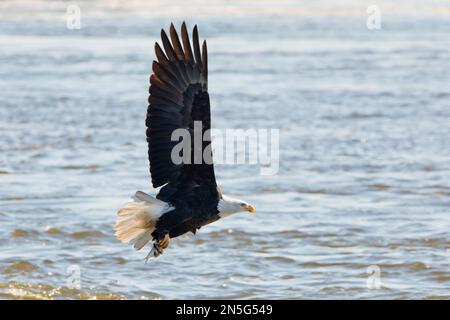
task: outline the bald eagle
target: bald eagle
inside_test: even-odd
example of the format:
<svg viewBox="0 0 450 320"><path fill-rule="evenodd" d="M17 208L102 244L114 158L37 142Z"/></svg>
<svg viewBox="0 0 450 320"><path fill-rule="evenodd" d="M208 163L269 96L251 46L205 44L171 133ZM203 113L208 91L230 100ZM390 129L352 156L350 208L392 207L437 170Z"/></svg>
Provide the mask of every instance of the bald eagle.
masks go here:
<svg viewBox="0 0 450 320"><path fill-rule="evenodd" d="M169 240L189 232L194 233L203 226L235 213L247 212L253 213L254 207L248 203L222 194L216 182L213 164L202 157L194 161L174 162L171 157L173 148L179 141L173 141L172 134L176 129L186 129L192 136L194 132L194 123L201 123L201 134L210 138L210 104L208 90L208 69L206 40L200 49L197 26L194 27L192 36L193 51L189 38L186 25L183 21L181 28L181 42L172 23L170 27L170 39L162 28L161 37L164 51L156 41L155 50L158 61L153 61L146 120L146 132L152 184L154 188L162 187L155 198L141 191L137 192L117 213L117 220L114 228L116 236L120 241L133 245L135 249L139 250L152 240L153 246L146 258L157 257L169 246ZM201 145L201 155L208 154L212 157L210 142L205 138ZM193 156L196 147L192 141L192 145L189 149Z"/></svg>

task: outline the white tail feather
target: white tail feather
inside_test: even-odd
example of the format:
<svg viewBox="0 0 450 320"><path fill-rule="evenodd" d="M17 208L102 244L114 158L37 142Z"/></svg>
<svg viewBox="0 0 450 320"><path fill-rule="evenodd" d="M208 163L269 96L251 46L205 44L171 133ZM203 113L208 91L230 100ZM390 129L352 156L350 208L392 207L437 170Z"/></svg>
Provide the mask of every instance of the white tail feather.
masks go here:
<svg viewBox="0 0 450 320"><path fill-rule="evenodd" d="M155 198L141 191L137 191L134 196L136 198L141 201L145 201L154 204L158 204L162 206L167 204L165 202Z"/></svg>
<svg viewBox="0 0 450 320"><path fill-rule="evenodd" d="M166 203L140 191L139 191L117 212L117 219L114 228L117 239L123 242L132 244L136 250L139 250L152 240L152 233L160 216L163 214L173 209Z"/></svg>

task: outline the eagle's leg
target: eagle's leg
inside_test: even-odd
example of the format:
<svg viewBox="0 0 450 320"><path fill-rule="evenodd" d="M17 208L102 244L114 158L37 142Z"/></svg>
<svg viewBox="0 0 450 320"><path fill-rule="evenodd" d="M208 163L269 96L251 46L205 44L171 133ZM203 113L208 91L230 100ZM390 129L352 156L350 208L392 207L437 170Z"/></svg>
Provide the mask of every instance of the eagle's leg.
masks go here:
<svg viewBox="0 0 450 320"><path fill-rule="evenodd" d="M146 263L150 257L151 258L152 256L156 258L157 257L163 254L165 248L166 249L169 245L169 238L170 240L169 234L166 234L163 239L160 240L153 243L153 246L151 250L145 258Z"/></svg>
<svg viewBox="0 0 450 320"><path fill-rule="evenodd" d="M164 238L159 242L159 247L160 245L161 249L166 249L169 245L169 241L170 239L169 234L166 234Z"/></svg>

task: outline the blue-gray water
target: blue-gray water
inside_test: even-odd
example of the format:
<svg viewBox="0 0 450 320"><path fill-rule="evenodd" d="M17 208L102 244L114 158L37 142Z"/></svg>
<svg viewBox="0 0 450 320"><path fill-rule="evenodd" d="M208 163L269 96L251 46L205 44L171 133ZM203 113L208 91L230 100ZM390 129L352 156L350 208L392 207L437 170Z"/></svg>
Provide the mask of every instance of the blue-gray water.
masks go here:
<svg viewBox="0 0 450 320"><path fill-rule="evenodd" d="M448 1L397 1L395 6L381 1L382 30L368 30L366 8L377 1L347 1L334 6L333 1L276 2L230 1L196 1L182 9L184 1L164 2L131 1L127 2L77 1L82 11L81 30L66 29L65 12L69 1L0 2L0 298L164 298L229 298L414 299L450 297L450 6ZM280 128L280 169L277 176L260 176L258 166L216 166L216 174L223 191L254 203L257 209L255 216L237 215L202 228L197 235L175 240L160 259L144 264L143 259L147 252L137 252L115 240L112 229L117 209L138 189L154 194L149 179L144 120L154 41L158 40L160 28L186 20L189 27L198 24L201 38L209 41L209 87L215 128ZM381 271L381 288L369 289L367 267ZM81 284L73 280L79 269Z"/></svg>

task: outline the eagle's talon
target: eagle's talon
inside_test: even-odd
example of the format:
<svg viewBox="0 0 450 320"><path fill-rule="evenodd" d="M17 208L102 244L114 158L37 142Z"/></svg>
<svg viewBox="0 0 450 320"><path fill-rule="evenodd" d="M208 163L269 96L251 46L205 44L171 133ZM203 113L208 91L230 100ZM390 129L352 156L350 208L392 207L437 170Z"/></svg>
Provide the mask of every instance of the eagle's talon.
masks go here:
<svg viewBox="0 0 450 320"><path fill-rule="evenodd" d="M163 254L164 250L156 243L154 243L152 248L145 258L145 262L147 263L149 259L153 256L155 258L159 257L158 256Z"/></svg>
<svg viewBox="0 0 450 320"><path fill-rule="evenodd" d="M156 257L162 254L163 252L163 250L160 245L155 243L153 246L154 246L155 252L154 254L155 256Z"/></svg>

